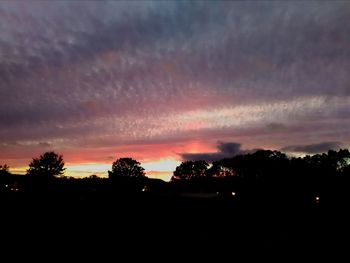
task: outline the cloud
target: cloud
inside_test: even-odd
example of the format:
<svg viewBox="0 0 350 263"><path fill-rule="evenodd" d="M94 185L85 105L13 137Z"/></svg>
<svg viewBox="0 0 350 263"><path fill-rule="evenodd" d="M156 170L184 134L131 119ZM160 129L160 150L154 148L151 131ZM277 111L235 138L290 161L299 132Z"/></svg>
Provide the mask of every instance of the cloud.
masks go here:
<svg viewBox="0 0 350 263"><path fill-rule="evenodd" d="M163 154L177 143L197 138L204 145L212 145L219 137L226 141L238 141L253 148L281 148L287 140L290 146L317 136L319 141L332 142L340 139L345 143L350 142L349 91L350 76L346 69L350 68L349 37L349 3L345 2L258 2L216 1L212 3L192 1L56 1L46 6L40 1L6 1L0 3L0 25L4 25L0 35L0 115L0 145L7 145L0 156L20 155L25 151L30 157L32 148L69 150L70 156L81 156L82 151L92 160L102 153L108 156L114 152L113 148L132 144L147 143ZM204 147L202 159L215 159L242 151L238 145L232 145L208 154ZM158 140L167 145L160 149L153 143ZM176 148L176 153L190 150ZM39 142L50 142L50 146Z"/></svg>
<svg viewBox="0 0 350 263"><path fill-rule="evenodd" d="M238 155L254 152L258 149L248 150L243 150L241 149L241 145L240 143L232 142L226 142L218 141L217 146L218 152L212 153L181 153L180 155L182 160L185 161L192 161L203 160L208 162L211 163L211 162L220 160L224 158L229 158Z"/></svg>
<svg viewBox="0 0 350 263"><path fill-rule="evenodd" d="M337 150L341 148L342 144L343 143L339 142L333 141L335 142L324 142L315 144L301 145L293 145L287 146L282 148L281 151L292 152L299 152L312 154L319 153L327 152L329 150Z"/></svg>
<svg viewBox="0 0 350 263"><path fill-rule="evenodd" d="M241 152L241 144L234 142L223 142L219 141L218 144L217 149L218 147L219 152L224 153L222 154L227 154L236 155Z"/></svg>
<svg viewBox="0 0 350 263"><path fill-rule="evenodd" d="M269 123L266 126L267 129L271 131L282 131L287 129L287 126L281 123L273 122Z"/></svg>
<svg viewBox="0 0 350 263"><path fill-rule="evenodd" d="M211 4L193 2L104 2L97 4L92 1L81 3L57 3L47 6L32 0L25 8L17 3L0 5L0 24L12 25L5 28L0 37L0 78L1 84L0 96L8 98L0 106L0 121L13 125L46 123L82 120L91 121L102 116L146 115L161 112L185 112L190 107L197 109L205 105L241 104L295 98L314 95L336 95L345 93L349 79L346 70L350 55L345 53L349 31L347 27L338 27L347 22L346 3L319 4L287 3L283 5L268 3L259 4L219 2Z"/></svg>
<svg viewBox="0 0 350 263"><path fill-rule="evenodd" d="M50 147L53 145L49 142L39 142L38 145L44 147Z"/></svg>

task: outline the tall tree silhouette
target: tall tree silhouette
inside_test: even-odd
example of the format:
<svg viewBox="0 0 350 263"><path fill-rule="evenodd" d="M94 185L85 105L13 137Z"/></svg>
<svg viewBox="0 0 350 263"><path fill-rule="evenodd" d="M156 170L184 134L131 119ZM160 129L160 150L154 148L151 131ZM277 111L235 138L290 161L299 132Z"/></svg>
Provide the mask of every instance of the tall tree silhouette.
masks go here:
<svg viewBox="0 0 350 263"><path fill-rule="evenodd" d="M60 176L64 174L64 163L62 155L59 155L54 152L46 152L38 158L34 158L29 165L29 169L27 170L27 174L29 175L36 176L44 178L52 178L56 176Z"/></svg>
<svg viewBox="0 0 350 263"><path fill-rule="evenodd" d="M109 179L126 178L144 178L145 176L144 168L140 166L139 162L131 158L118 158L112 165L112 170L108 171Z"/></svg>

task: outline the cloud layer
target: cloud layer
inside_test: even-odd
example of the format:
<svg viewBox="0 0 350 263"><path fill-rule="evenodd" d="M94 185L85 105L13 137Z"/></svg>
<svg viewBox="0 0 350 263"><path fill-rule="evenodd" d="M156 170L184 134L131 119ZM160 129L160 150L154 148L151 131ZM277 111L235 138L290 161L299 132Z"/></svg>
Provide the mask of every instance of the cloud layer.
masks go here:
<svg viewBox="0 0 350 263"><path fill-rule="evenodd" d="M350 145L350 76L347 70L350 66L350 4L346 2L242 2L216 1L211 3L198 1L60 1L48 4L41 1L7 1L0 3L0 104L0 161L18 164L46 149L54 149L75 160L103 162L107 157L126 153L135 155L143 160L164 158L167 148L169 157L178 158L177 152L194 152L186 145L197 140L202 147L197 152L214 151L217 140L240 142L249 148L270 148L279 149L287 145L303 145L306 139L310 144L339 141L346 146ZM145 145L154 151L144 150Z"/></svg>
<svg viewBox="0 0 350 263"><path fill-rule="evenodd" d="M251 153L256 151L259 149L247 150L243 150L241 149L241 145L240 143L232 142L221 142L219 141L217 145L217 152L209 153L184 153L180 154L182 160L185 161L194 161L203 160L209 162L207 163L212 163L213 161L217 161L225 158L229 158L237 155Z"/></svg>
<svg viewBox="0 0 350 263"><path fill-rule="evenodd" d="M309 153L311 154L327 152L329 150L339 150L341 147L341 143L339 142L324 142L316 144L300 145L292 145L284 147L281 149L282 151L293 152Z"/></svg>

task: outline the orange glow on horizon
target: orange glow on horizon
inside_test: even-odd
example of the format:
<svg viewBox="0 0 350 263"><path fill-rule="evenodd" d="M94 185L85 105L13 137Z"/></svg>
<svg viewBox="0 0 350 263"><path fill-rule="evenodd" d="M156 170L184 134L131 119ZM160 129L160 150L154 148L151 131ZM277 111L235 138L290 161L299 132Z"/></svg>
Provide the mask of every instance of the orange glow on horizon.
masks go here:
<svg viewBox="0 0 350 263"><path fill-rule="evenodd" d="M96 175L100 177L106 178L108 175L108 170L110 170L112 165L111 163L74 163L70 164L65 164L65 176L78 178L87 177L91 175ZM169 181L175 169L181 162L173 159L160 159L149 162L141 163L141 167L145 168L146 176L150 178L156 178L164 180ZM14 174L26 174L28 167L22 166L20 167L16 167L10 168L10 172Z"/></svg>
<svg viewBox="0 0 350 263"><path fill-rule="evenodd" d="M19 167L11 167L10 165L10 170L9 168L10 173L16 174L20 174L22 175L26 174L26 172L28 168L28 167L21 166Z"/></svg>
<svg viewBox="0 0 350 263"><path fill-rule="evenodd" d="M180 153L187 153L216 152L216 142L208 140L204 143L199 139L194 140L182 140L169 143L157 142L148 144L146 143L121 145L114 147L106 147L100 148L96 147L86 148L67 148L63 150L57 149L53 149L57 154L62 154L65 162L65 176L80 178L95 175L102 177L107 177L112 164L116 159L124 157L130 157L140 162L142 167L145 168L146 176L152 178L158 178L166 181L170 180L174 170L181 162ZM19 159L11 158L0 162L10 165L10 171L14 174L25 174L28 168L28 165L32 158L40 156L46 149L41 149L44 151L27 152Z"/></svg>

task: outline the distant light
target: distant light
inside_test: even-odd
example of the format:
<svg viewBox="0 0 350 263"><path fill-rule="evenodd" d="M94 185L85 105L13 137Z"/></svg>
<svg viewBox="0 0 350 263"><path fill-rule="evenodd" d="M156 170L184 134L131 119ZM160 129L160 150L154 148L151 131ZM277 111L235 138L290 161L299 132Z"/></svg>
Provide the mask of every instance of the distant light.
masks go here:
<svg viewBox="0 0 350 263"><path fill-rule="evenodd" d="M8 186L6 183L5 187L7 188Z"/></svg>
<svg viewBox="0 0 350 263"><path fill-rule="evenodd" d="M317 201L321 200L320 199L317 195L315 199L317 200L315 201Z"/></svg>
<svg viewBox="0 0 350 263"><path fill-rule="evenodd" d="M231 192L231 195L234 196L237 194L235 192Z"/></svg>
<svg viewBox="0 0 350 263"><path fill-rule="evenodd" d="M216 195L219 195L219 192L216 192Z"/></svg>

